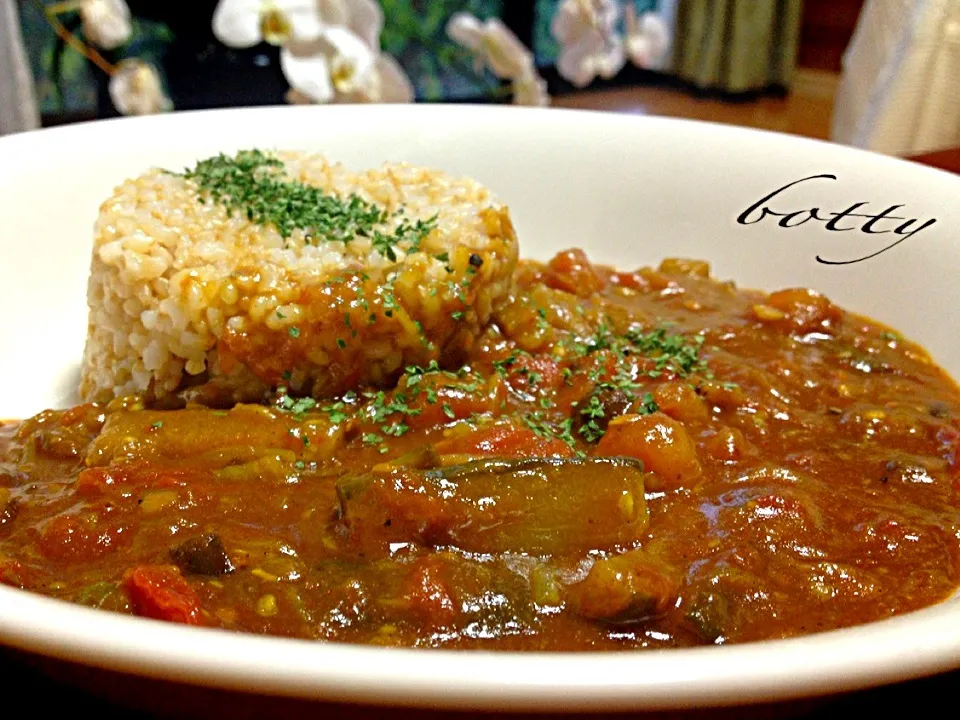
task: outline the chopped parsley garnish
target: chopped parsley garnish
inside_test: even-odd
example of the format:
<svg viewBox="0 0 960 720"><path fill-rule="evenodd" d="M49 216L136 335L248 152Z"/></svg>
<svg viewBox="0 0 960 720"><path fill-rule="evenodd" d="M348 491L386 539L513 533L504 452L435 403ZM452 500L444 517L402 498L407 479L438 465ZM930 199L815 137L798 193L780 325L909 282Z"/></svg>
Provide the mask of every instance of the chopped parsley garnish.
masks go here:
<svg viewBox="0 0 960 720"><path fill-rule="evenodd" d="M300 337L301 332L299 328L300 327L292 326L288 328L288 333L290 337L296 339Z"/></svg>
<svg viewBox="0 0 960 720"><path fill-rule="evenodd" d="M325 241L349 242L358 237L370 237L375 247L392 260L396 260L395 246L402 245L415 249L436 226L437 217L412 222L402 216L403 208L392 214L355 194L342 198L318 187L286 178L282 161L259 150L245 150L232 157L223 154L198 162L194 168L185 170L182 176L196 183L201 192L201 203L207 198L259 225L273 225L283 238L288 238L298 229L304 233L308 242ZM387 234L381 229L390 219L400 217L394 231Z"/></svg>
<svg viewBox="0 0 960 720"><path fill-rule="evenodd" d="M496 360L492 363L494 368L498 374L504 377L508 374L508 369L517 362L520 352L515 350L506 358L502 360Z"/></svg>
<svg viewBox="0 0 960 720"><path fill-rule="evenodd" d="M539 410L522 416L524 424L538 436L544 439L555 439L560 440L575 449L576 442L572 432L573 426L573 418L566 418L559 422L549 422ZM578 451L578 455L584 454Z"/></svg>
<svg viewBox="0 0 960 720"><path fill-rule="evenodd" d="M658 411L659 407L651 393L647 392L642 397L638 408L639 414L652 414Z"/></svg>
<svg viewBox="0 0 960 720"><path fill-rule="evenodd" d="M346 404L342 401L337 401L337 402L321 407L321 411L327 414L331 423L339 425L349 419L349 414L346 412L347 408Z"/></svg>
<svg viewBox="0 0 960 720"><path fill-rule="evenodd" d="M596 443L605 433L605 428L597 420L605 417L605 410L602 401L598 395L592 394L584 405L579 411L580 416L584 420L578 429L578 433L587 443Z"/></svg>
<svg viewBox="0 0 960 720"><path fill-rule="evenodd" d="M402 422L391 424L382 428L383 432L394 437L400 437L410 430L409 426Z"/></svg>
<svg viewBox="0 0 960 720"><path fill-rule="evenodd" d="M151 424L152 428L156 429L160 429L163 425L163 421L156 421Z"/></svg>
<svg viewBox="0 0 960 720"><path fill-rule="evenodd" d="M282 387L278 389L279 395L277 403L277 408L283 412L288 412L293 415L295 420L302 421L306 413L316 407L317 403L313 398L307 397L294 399L287 394L286 388Z"/></svg>
<svg viewBox="0 0 960 720"><path fill-rule="evenodd" d="M629 330L624 337L642 354L655 361L655 372L669 371L680 377L686 377L694 373L708 374L706 363L698 356L705 339L701 334L690 337L669 334L664 327L645 333L638 330Z"/></svg>
<svg viewBox="0 0 960 720"><path fill-rule="evenodd" d="M299 428L291 428L287 431L290 436L300 440L305 447L310 445L310 441L308 437L302 433Z"/></svg>

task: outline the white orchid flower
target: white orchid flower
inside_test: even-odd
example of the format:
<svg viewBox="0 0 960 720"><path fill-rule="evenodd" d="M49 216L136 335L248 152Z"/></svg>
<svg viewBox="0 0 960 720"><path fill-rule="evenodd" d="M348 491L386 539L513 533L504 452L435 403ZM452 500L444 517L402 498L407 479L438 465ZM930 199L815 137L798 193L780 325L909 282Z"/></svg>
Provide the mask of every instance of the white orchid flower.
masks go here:
<svg viewBox="0 0 960 720"><path fill-rule="evenodd" d="M327 25L345 27L353 32L366 42L373 50L380 51L380 37L384 24L384 14L380 4L377 0L317 0L317 4L321 17Z"/></svg>
<svg viewBox="0 0 960 720"><path fill-rule="evenodd" d="M379 91L376 97L368 97L367 102L396 103L410 103L414 101L415 93L414 88L409 78L396 60L391 56L382 52L377 58L376 69Z"/></svg>
<svg viewBox="0 0 960 720"><path fill-rule="evenodd" d="M455 42L473 53L476 67L479 72L485 65L500 79L515 80L523 77L534 70L534 59L532 54L509 28L497 18L492 18L482 22L470 13L460 12L453 15L446 26L448 36Z"/></svg>
<svg viewBox="0 0 960 720"><path fill-rule="evenodd" d="M649 69L657 66L669 48L670 40L668 28L660 16L656 13L648 12L638 17L633 3L628 3L625 16L626 36L626 52L633 64L640 68Z"/></svg>
<svg viewBox="0 0 960 720"><path fill-rule="evenodd" d="M573 46L562 50L557 61L557 70L559 75L578 88L586 87L598 77L609 79L613 77L622 69L626 62L626 57L621 39L616 37L605 41L598 33L586 36Z"/></svg>
<svg viewBox="0 0 960 720"><path fill-rule="evenodd" d="M265 41L271 44L283 47L295 42L310 42L319 38L324 28L324 23L317 0L220 0L214 12L212 23L214 35L225 45L236 48L248 48Z"/></svg>
<svg viewBox="0 0 960 720"><path fill-rule="evenodd" d="M383 53L373 54L360 37L343 28L330 28L324 37L324 41L316 43L310 52L297 55L296 50L280 57L286 57L285 74L292 88L287 97L288 102L297 104L316 103L408 103L414 100L414 88L408 77L393 57Z"/></svg>
<svg viewBox="0 0 960 720"><path fill-rule="evenodd" d="M550 97L547 91L547 82L535 71L516 79L512 82L513 98L513 104L542 107L550 105Z"/></svg>
<svg viewBox="0 0 960 720"><path fill-rule="evenodd" d="M109 95L116 109L123 115L147 115L172 110L173 104L164 92L159 76L155 68L136 58L120 62L116 71L110 78L108 86Z"/></svg>
<svg viewBox="0 0 960 720"><path fill-rule="evenodd" d="M109 51L120 47L128 42L132 34L132 24L130 10L125 0L82 0L79 9L84 35L92 44Z"/></svg>
<svg viewBox="0 0 960 720"><path fill-rule="evenodd" d="M331 102L344 103L411 103L414 99L414 89L408 77L393 58L386 54L381 54L377 59L374 80L356 93L344 94L335 94ZM285 96L289 104L316 104L316 100L308 95L292 87Z"/></svg>
<svg viewBox="0 0 960 720"><path fill-rule="evenodd" d="M381 92L376 86L379 80L377 69L377 55L361 37L344 27L330 27L314 42L307 44L298 44L285 49L280 56L281 68L292 89L316 102L327 103L358 95L377 95Z"/></svg>
<svg viewBox="0 0 960 720"><path fill-rule="evenodd" d="M598 76L607 79L614 77L627 62L622 40L616 32L616 24L619 17L619 5L613 0L563 0L551 23L551 32L560 45L560 51L557 61L558 73L576 87L586 87Z"/></svg>
<svg viewBox="0 0 960 720"><path fill-rule="evenodd" d="M616 35L616 26L620 10L619 3L614 0L562 0L551 22L551 33L561 45L568 46L576 43L589 33L600 33L605 39Z"/></svg>

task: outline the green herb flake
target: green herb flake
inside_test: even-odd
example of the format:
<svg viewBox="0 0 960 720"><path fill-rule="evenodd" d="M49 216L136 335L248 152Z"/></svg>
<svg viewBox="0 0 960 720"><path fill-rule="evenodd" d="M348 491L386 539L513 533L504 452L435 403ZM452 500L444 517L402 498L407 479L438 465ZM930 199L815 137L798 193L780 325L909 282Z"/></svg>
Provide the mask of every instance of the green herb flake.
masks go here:
<svg viewBox="0 0 960 720"><path fill-rule="evenodd" d="M332 424L339 425L347 421L350 417L347 411L347 405L342 401L338 401L321 407L321 411L327 414L329 420Z"/></svg>
<svg viewBox="0 0 960 720"><path fill-rule="evenodd" d="M658 411L659 407L651 393L647 392L642 396L638 409L638 414L651 414Z"/></svg>
<svg viewBox="0 0 960 720"><path fill-rule="evenodd" d="M288 327L288 333L290 337L296 339L300 337L301 333L300 328L295 326Z"/></svg>
<svg viewBox="0 0 960 720"><path fill-rule="evenodd" d="M285 177L283 161L259 150L245 150L232 157L222 154L199 162L191 169L186 169L182 176L194 183L199 190L198 199L201 203L215 202L259 225L273 226L285 240L298 230L302 232L306 242L337 241L348 243L357 237L371 238L374 246L392 260L396 260L395 248L399 246L417 251L422 240L436 227L437 217L412 222L404 216L403 208L392 214L373 203L364 200L355 194L343 197L328 193L321 188ZM396 221L394 229L386 233L385 228L392 219Z"/></svg>
<svg viewBox="0 0 960 720"><path fill-rule="evenodd" d="M401 422L399 423L395 423L382 427L381 430L386 434L395 437L400 437L409 431L409 426Z"/></svg>

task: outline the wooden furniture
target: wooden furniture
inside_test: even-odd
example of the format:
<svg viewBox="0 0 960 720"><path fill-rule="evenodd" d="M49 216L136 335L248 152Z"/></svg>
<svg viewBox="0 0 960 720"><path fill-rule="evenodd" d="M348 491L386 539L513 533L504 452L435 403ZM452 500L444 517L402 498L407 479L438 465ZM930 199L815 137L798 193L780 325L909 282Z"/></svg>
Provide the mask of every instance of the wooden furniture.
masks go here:
<svg viewBox="0 0 960 720"><path fill-rule="evenodd" d="M798 67L837 72L841 71L841 62L843 54L853 34L864 0L805 0L800 40Z"/></svg>

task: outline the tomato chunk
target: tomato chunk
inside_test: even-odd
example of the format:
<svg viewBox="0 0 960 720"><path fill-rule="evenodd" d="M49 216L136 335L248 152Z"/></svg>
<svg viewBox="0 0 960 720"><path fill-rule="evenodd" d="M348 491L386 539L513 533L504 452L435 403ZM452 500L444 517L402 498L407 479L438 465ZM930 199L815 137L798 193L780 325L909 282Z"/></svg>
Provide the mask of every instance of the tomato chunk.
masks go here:
<svg viewBox="0 0 960 720"><path fill-rule="evenodd" d="M191 586L182 576L179 569L172 565L138 566L124 576L124 585L130 596L135 613L143 617L191 625L199 625L201 620L199 599Z"/></svg>
<svg viewBox="0 0 960 720"><path fill-rule="evenodd" d="M567 443L555 438L542 438L530 429L506 423L502 423L486 428L452 437L437 444L437 453L446 454L483 455L516 458L557 457L567 458L573 456L573 450Z"/></svg>
<svg viewBox="0 0 960 720"><path fill-rule="evenodd" d="M410 611L435 626L444 626L453 622L457 615L457 606L445 576L443 560L435 556L420 559L415 563L413 571L407 580L407 598L410 604Z"/></svg>
<svg viewBox="0 0 960 720"><path fill-rule="evenodd" d="M579 249L572 249L558 253L549 263L545 280L547 285L553 288L572 293L580 297L587 297L603 289L607 283L601 274L592 264L583 250Z"/></svg>
<svg viewBox="0 0 960 720"><path fill-rule="evenodd" d="M87 497L96 496L109 490L122 487L150 489L171 488L187 485L196 486L200 480L209 477L209 473L186 468L169 468L151 465L123 464L107 467L93 467L84 469L78 474L75 484L76 494Z"/></svg>

